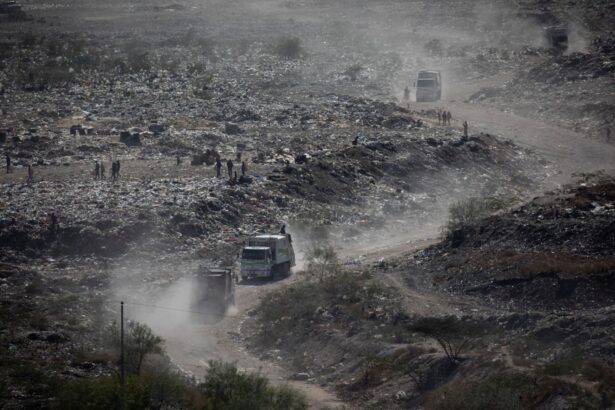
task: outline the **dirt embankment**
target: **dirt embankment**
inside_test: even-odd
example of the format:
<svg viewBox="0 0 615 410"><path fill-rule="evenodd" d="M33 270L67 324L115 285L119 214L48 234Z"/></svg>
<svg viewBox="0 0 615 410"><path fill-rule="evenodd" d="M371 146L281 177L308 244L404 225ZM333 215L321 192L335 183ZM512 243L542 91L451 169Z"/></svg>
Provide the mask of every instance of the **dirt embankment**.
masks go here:
<svg viewBox="0 0 615 410"><path fill-rule="evenodd" d="M502 393L492 398L488 392L515 380L516 386L509 391L512 405L522 408L541 408L559 400L577 403L612 403L615 392L608 385L613 370L609 363L597 364L596 360L609 360L613 352L613 281L615 269L613 255L613 178L591 175L585 182L536 198L524 205L503 211L452 231L447 240L416 253L396 255L385 260L346 265L342 273L300 281L287 288L274 292L256 309L244 328L252 349L263 358L280 356L288 369L310 380L333 386L341 397L359 407L416 408L422 405L439 406L447 393L475 402L473 390L484 391L486 403L497 403ZM568 376L572 372L582 372L578 380L572 382ZM450 360L454 353L458 348L459 359ZM520 391L530 392L528 397L517 395ZM281 310L285 312L281 317L273 313Z"/></svg>
<svg viewBox="0 0 615 410"><path fill-rule="evenodd" d="M610 306L615 302L613 291L615 261L612 252L615 241L615 226L613 219L615 204L615 184L611 178L569 187L535 199L526 205L483 219L477 223L450 232L447 242L426 250L418 260L426 262L422 267L439 273L433 278L438 287L461 292L482 295L495 303L511 304L539 309L570 309L595 308Z"/></svg>

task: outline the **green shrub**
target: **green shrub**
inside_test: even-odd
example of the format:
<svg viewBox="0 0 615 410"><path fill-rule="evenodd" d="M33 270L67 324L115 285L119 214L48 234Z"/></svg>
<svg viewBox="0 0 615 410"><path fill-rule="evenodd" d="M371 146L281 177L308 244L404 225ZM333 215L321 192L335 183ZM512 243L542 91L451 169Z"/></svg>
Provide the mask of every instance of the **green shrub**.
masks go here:
<svg viewBox="0 0 615 410"><path fill-rule="evenodd" d="M125 327L124 344L124 352L126 371L139 374L141 370L145 357L150 354L164 354L163 346L164 340L152 332L151 328L144 324L134 321L128 321ZM107 330L107 335L109 346L114 348L119 358L120 346L120 332L119 325L113 321Z"/></svg>
<svg viewBox="0 0 615 410"><path fill-rule="evenodd" d="M267 379L257 374L240 373L234 365L217 361L210 361L207 375L204 382L198 386L214 409L225 410L256 410L260 409L267 410L296 410L307 409L307 403L301 395L288 387L278 387L270 386Z"/></svg>
<svg viewBox="0 0 615 410"><path fill-rule="evenodd" d="M312 329L312 323L319 323L326 321L343 329L360 326L362 322L378 321L391 323L392 319L399 310L399 300L393 292L373 279L370 274L360 274L343 270L334 275L328 275L321 281L302 280L288 287L272 293L269 297L262 301L257 310L259 322L263 324L262 330L259 334L260 342L264 344L274 343L278 338L299 337ZM393 332L394 326L380 329Z"/></svg>
<svg viewBox="0 0 615 410"><path fill-rule="evenodd" d="M108 376L91 379L83 379L68 381L60 386L57 396L57 409L68 410L99 410L120 409L121 391L119 376ZM134 410L149 408L145 387L142 380L138 376L130 375L126 377L125 390L125 409Z"/></svg>

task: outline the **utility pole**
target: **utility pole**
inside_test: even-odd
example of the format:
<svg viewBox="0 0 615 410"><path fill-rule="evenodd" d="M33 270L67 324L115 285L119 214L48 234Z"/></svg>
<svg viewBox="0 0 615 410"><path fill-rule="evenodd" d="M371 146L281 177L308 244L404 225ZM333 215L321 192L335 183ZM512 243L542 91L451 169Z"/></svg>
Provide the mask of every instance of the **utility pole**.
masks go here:
<svg viewBox="0 0 615 410"><path fill-rule="evenodd" d="M125 302L121 301L121 307L120 330L120 351L121 349L120 364L120 409L125 409L125 374L124 351L124 303Z"/></svg>

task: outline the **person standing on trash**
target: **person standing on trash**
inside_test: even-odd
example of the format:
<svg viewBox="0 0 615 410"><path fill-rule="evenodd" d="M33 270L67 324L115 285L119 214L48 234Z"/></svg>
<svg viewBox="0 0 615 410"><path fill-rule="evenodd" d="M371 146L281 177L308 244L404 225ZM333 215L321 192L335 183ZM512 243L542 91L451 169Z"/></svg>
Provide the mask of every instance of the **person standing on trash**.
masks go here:
<svg viewBox="0 0 615 410"><path fill-rule="evenodd" d="M100 175L100 165L98 161L97 160L95 164L94 177L95 179L99 179Z"/></svg>
<svg viewBox="0 0 615 410"><path fill-rule="evenodd" d="M234 165L231 159L230 158L227 162L227 167L229 178L230 179L232 178L233 168Z"/></svg>
<svg viewBox="0 0 615 410"><path fill-rule="evenodd" d="M247 171L247 165L245 161L242 161L241 168L241 172L242 176L245 176Z"/></svg>
<svg viewBox="0 0 615 410"><path fill-rule="evenodd" d="M438 125L441 125L442 123L442 118L443 114L439 109L438 112Z"/></svg>
<svg viewBox="0 0 615 410"><path fill-rule="evenodd" d="M468 136L468 127L469 125L467 121L464 121L463 124L463 135L466 139Z"/></svg>
<svg viewBox="0 0 615 410"><path fill-rule="evenodd" d="M57 224L58 220L56 215L53 211L50 215L50 231L55 234L57 228Z"/></svg>
<svg viewBox="0 0 615 410"><path fill-rule="evenodd" d="M28 166L28 175L27 182L32 182L34 181L32 165L30 163Z"/></svg>
<svg viewBox="0 0 615 410"><path fill-rule="evenodd" d="M181 159L179 155L180 154L177 154L176 159L176 164L177 166L181 165Z"/></svg>
<svg viewBox="0 0 615 410"><path fill-rule="evenodd" d="M286 227L285 223L282 223L280 227L280 234L282 235L286 235Z"/></svg>
<svg viewBox="0 0 615 410"><path fill-rule="evenodd" d="M111 168L112 174L112 180L115 181L116 179L117 169L116 164L113 160Z"/></svg>
<svg viewBox="0 0 615 410"><path fill-rule="evenodd" d="M216 160L215 169L216 167L216 177L219 178L221 177L221 172L222 164L220 159L219 156Z"/></svg>
<svg viewBox="0 0 615 410"><path fill-rule="evenodd" d="M120 161L119 159L115 162L117 163L116 168L116 177L119 178L120 176Z"/></svg>
<svg viewBox="0 0 615 410"><path fill-rule="evenodd" d="M408 86L406 86L404 90L404 94L403 98L407 109L409 109L410 92Z"/></svg>
<svg viewBox="0 0 615 410"><path fill-rule="evenodd" d="M101 179L105 179L106 178L105 173L105 167L103 162L101 162L100 167L100 169Z"/></svg>
<svg viewBox="0 0 615 410"><path fill-rule="evenodd" d="M6 166L7 174L11 172L11 159L9 154L7 152L6 155Z"/></svg>
<svg viewBox="0 0 615 410"><path fill-rule="evenodd" d="M450 112L451 111L447 111L446 116L447 114L447 123L450 127L451 123L451 120L452 116Z"/></svg>

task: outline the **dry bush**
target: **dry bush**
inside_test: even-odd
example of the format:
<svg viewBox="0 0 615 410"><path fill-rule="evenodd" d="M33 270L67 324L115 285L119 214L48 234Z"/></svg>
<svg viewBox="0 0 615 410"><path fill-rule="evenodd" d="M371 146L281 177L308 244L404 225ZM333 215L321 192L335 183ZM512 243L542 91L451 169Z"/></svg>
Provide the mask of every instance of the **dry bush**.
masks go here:
<svg viewBox="0 0 615 410"><path fill-rule="evenodd" d="M609 256L593 256L569 255L560 253L534 252L518 252L511 249L507 249L492 255L487 256L482 255L476 256L470 259L468 263L484 271L496 270L513 271L516 275L523 276L532 276L540 274L559 273L564 273L576 276L584 276L615 271L615 257Z"/></svg>
<svg viewBox="0 0 615 410"><path fill-rule="evenodd" d="M297 59L302 57L306 54L301 45L301 40L296 37L291 37L289 38L285 38L279 39L274 48L274 51L278 56L289 59Z"/></svg>
<svg viewBox="0 0 615 410"><path fill-rule="evenodd" d="M363 70L363 66L361 64L357 63L356 63L347 68L344 73L351 81L356 81L359 75Z"/></svg>
<svg viewBox="0 0 615 410"><path fill-rule="evenodd" d="M316 245L312 245L307 251L305 256L309 273L310 273L316 276L321 283L326 276L338 273L340 268L339 258L333 246L329 245L320 246Z"/></svg>
<svg viewBox="0 0 615 410"><path fill-rule="evenodd" d="M349 387L354 390L361 390L368 387L373 387L382 383L384 378L393 370L393 360L388 356L368 354L364 354L363 357L361 376Z"/></svg>
<svg viewBox="0 0 615 410"><path fill-rule="evenodd" d="M604 408L611 408L615 402L615 366L606 364L603 362L596 359L592 359L585 362L582 369L582 373L587 380L598 384L597 391L600 397L600 405Z"/></svg>
<svg viewBox="0 0 615 410"><path fill-rule="evenodd" d="M460 200L450 205L449 210L449 219L446 225L443 229L443 233L445 237L450 239L453 233L465 226L472 225L482 219L499 210L504 208L507 203L506 199L501 198L488 197L484 198L469 198Z"/></svg>

